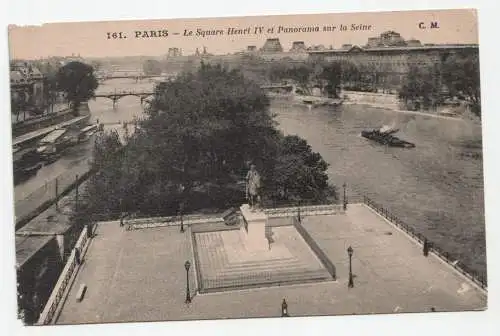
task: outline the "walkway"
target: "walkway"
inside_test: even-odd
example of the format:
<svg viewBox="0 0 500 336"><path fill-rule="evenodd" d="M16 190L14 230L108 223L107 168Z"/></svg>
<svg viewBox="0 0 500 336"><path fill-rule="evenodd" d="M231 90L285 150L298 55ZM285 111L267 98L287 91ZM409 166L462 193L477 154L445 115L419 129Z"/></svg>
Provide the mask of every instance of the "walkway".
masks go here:
<svg viewBox="0 0 500 336"><path fill-rule="evenodd" d="M186 280L184 261L189 259L193 263L191 240L188 231L180 234L178 226L126 231L115 222L100 224L96 236L90 246L82 268L78 274L57 322L59 324L202 319L263 317L280 317L281 301L286 298L291 316L332 315L406 312L426 312L434 308L438 311L481 310L486 307L486 294L477 289L450 267L432 256L424 257L419 246L364 205L350 205L346 215L324 215L304 218L304 226L337 267L337 282L316 283L196 295L189 306L184 303ZM353 267L355 287L347 289L348 275L348 260L346 249L350 245L354 248ZM76 302L76 292L83 282L89 287L82 302ZM191 271L191 289L194 284L194 277Z"/></svg>
<svg viewBox="0 0 500 336"><path fill-rule="evenodd" d="M88 118L88 115L84 115L72 119L68 121L58 124L47 127L34 131L24 134L13 139L13 146L19 145L23 143L24 142L37 138L49 133L54 130L58 127L62 127L70 125L79 121L85 118Z"/></svg>

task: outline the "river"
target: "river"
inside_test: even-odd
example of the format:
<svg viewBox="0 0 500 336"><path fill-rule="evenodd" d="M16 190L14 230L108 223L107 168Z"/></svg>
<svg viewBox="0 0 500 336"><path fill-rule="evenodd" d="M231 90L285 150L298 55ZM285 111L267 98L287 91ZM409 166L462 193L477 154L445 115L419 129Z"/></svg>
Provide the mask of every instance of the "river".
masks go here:
<svg viewBox="0 0 500 336"><path fill-rule="evenodd" d="M459 257L461 261L478 272L486 272L483 168L481 142L481 127L468 121L440 119L427 116L399 113L395 111L361 105L346 105L335 108L309 108L287 101L274 100L271 109L285 134L296 134L306 139L315 151L320 153L329 164L329 181L340 189L344 181L348 186L348 195L355 196L366 195L383 206L445 250ZM360 136L362 129L384 126L394 124L400 129L398 136L417 145L414 149L391 148L374 143Z"/></svg>

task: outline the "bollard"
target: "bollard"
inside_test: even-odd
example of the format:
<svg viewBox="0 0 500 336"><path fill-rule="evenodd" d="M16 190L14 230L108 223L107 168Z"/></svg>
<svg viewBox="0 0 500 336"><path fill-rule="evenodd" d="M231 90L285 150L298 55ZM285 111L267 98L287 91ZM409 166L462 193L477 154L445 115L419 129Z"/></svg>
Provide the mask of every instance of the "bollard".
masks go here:
<svg viewBox="0 0 500 336"><path fill-rule="evenodd" d="M288 311L288 307L285 299L283 299L282 303L282 307L281 316L284 317L289 317Z"/></svg>
<svg viewBox="0 0 500 336"><path fill-rule="evenodd" d="M427 239L428 238L424 238L423 247L423 255L427 257L429 252L429 243Z"/></svg>

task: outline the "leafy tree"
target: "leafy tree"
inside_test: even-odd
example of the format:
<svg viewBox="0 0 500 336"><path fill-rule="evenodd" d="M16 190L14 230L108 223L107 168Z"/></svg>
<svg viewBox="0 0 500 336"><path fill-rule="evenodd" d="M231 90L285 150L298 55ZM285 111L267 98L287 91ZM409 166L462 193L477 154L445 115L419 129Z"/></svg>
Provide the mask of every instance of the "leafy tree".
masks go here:
<svg viewBox="0 0 500 336"><path fill-rule="evenodd" d="M360 73L359 69L357 65L351 62L343 62L341 66L342 66L342 71L341 80L345 87L348 88L353 88L358 86L360 78Z"/></svg>
<svg viewBox="0 0 500 336"><path fill-rule="evenodd" d="M80 208L80 213L86 209L92 214L97 214L114 213L120 210L120 205L119 201L123 190L117 187L121 186L122 178L122 161L119 155L122 153L122 147L117 131L107 134L103 134L98 137L94 145L92 167L97 173L91 176L87 185L85 192L87 195L88 204Z"/></svg>
<svg viewBox="0 0 500 336"><path fill-rule="evenodd" d="M240 187L250 161L256 164L263 178L264 192L270 197L277 197L279 189L283 191L281 199L293 199L300 197L319 199L324 194L327 178L325 174L326 164L317 153L312 153L306 142L298 137L285 137L276 130L274 122L269 112L269 99L257 83L247 80L238 70L229 70L217 65L202 64L195 73L183 73L175 79L158 86L146 118L137 122L138 126L131 136L122 154L110 160L106 153L119 146L116 137L102 142L95 155L95 167L103 172L92 179L89 189L95 199L94 209L100 208L102 212L114 213L122 211L149 214L174 214L182 202L186 211L205 208L219 209L240 204L244 199L244 188Z"/></svg>
<svg viewBox="0 0 500 336"><path fill-rule="evenodd" d="M479 57L478 53L473 55L453 55L447 58L443 65L443 81L452 95L457 96L462 96L468 100L471 104L471 111L479 117L481 117L480 83Z"/></svg>
<svg viewBox="0 0 500 336"><path fill-rule="evenodd" d="M423 66L411 65L407 76L399 92L399 98L404 101L406 105L411 104L418 109L421 105L425 110L436 106L440 100L440 94L441 88L439 79L440 75L438 66Z"/></svg>
<svg viewBox="0 0 500 336"><path fill-rule="evenodd" d="M288 69L286 73L288 78L293 80L298 83L299 87L306 93L310 93L309 86L310 86L311 76L313 72L313 67L309 64L305 63L303 64L298 64L293 66Z"/></svg>
<svg viewBox="0 0 500 336"><path fill-rule="evenodd" d="M72 104L75 114L78 114L78 109L81 103L87 101L95 95L95 91L99 85L91 66L80 62L75 61L67 64L60 68L56 76L57 88L61 91L65 92L67 98Z"/></svg>
<svg viewBox="0 0 500 336"><path fill-rule="evenodd" d="M162 71L162 67L161 63L157 60L148 59L150 60L146 60L143 65L143 70L146 75L161 75Z"/></svg>
<svg viewBox="0 0 500 336"><path fill-rule="evenodd" d="M328 166L319 153L313 152L311 148L304 139L297 136L286 136L281 138L277 157L270 184L267 188L272 188L273 197L277 199L286 200L299 200L303 199L312 200L323 200L329 196L328 191L328 177L326 173Z"/></svg>
<svg viewBox="0 0 500 336"><path fill-rule="evenodd" d="M332 62L324 65L322 71L319 75L319 78L327 82L326 88L329 97L338 97L338 94L340 87L342 75L342 69L340 63L336 62Z"/></svg>

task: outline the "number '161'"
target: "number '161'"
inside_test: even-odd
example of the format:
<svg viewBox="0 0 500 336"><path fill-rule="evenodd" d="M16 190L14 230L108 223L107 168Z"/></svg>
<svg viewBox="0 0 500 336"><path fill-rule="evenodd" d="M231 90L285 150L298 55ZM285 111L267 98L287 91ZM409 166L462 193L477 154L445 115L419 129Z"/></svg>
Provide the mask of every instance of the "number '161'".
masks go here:
<svg viewBox="0 0 500 336"><path fill-rule="evenodd" d="M121 39L126 38L125 34L121 32L107 32L107 39Z"/></svg>

